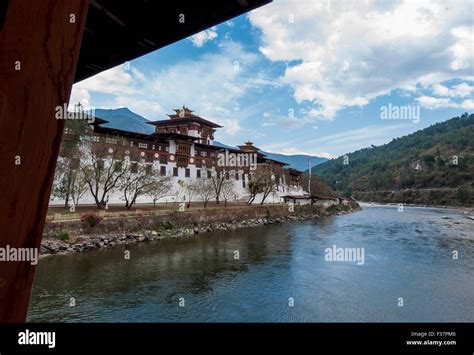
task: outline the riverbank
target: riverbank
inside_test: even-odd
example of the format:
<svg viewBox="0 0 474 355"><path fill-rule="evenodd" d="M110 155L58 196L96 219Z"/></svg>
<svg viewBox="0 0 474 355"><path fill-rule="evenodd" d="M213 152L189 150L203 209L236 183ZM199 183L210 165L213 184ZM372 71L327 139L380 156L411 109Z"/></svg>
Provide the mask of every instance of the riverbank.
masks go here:
<svg viewBox="0 0 474 355"><path fill-rule="evenodd" d="M44 237L41 244L40 253L42 257L49 255L83 252L99 248L108 248L116 246L167 238L180 238L218 230L231 230L267 224L293 222L348 213L361 209L357 203L353 202L347 205L334 205L326 208L321 206L312 205L302 206L294 206L294 211L290 212L287 205L246 206L246 208L229 210L223 208L217 211L202 210L189 212L171 212L165 215L153 216L142 216L105 219L95 226L91 226L81 221L71 221L55 223L47 223L44 230Z"/></svg>
<svg viewBox="0 0 474 355"><path fill-rule="evenodd" d="M468 218L474 218L474 207L462 206L438 205L428 205L412 203L403 203L403 207L422 208L431 208L451 210L462 211L464 214L469 215ZM382 206L387 206L391 207L398 208L399 203L387 202L381 202L361 201L357 201L361 208L367 207Z"/></svg>
<svg viewBox="0 0 474 355"><path fill-rule="evenodd" d="M368 202L381 203L389 203L396 204L401 203L409 205L416 205L426 207L435 207L440 208L449 207L458 208L469 207L474 208L474 189L466 187L460 187L458 188L444 188L406 189L398 191L353 191L352 195L356 200Z"/></svg>

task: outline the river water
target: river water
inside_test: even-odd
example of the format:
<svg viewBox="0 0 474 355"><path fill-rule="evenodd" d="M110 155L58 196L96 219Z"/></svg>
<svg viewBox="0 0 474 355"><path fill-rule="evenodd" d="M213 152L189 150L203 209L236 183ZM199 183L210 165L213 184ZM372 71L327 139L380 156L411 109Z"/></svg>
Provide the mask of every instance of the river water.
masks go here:
<svg viewBox="0 0 474 355"><path fill-rule="evenodd" d="M218 231L187 238L167 239L75 254L53 256L42 259L37 268L28 317L28 321L89 322L167 322L171 321L238 322L428 322L474 321L474 222L461 212L454 210L419 208L406 208L400 213L393 207L369 207L354 213L297 223L275 224L229 231ZM334 247L363 249L364 261L328 261L326 249ZM123 252L130 249L130 260L125 259ZM453 258L453 251L458 252L458 259Z"/></svg>

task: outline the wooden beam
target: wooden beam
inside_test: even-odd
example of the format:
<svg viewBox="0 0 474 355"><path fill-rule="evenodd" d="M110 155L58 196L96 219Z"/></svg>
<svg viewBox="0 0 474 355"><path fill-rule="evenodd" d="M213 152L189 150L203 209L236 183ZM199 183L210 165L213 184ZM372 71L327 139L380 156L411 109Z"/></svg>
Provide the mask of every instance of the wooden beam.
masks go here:
<svg viewBox="0 0 474 355"><path fill-rule="evenodd" d="M48 205L53 177L65 120L55 119L56 109L68 103L79 55L88 9L89 0L47 0L37 1L9 0L3 26L0 30L0 75L1 79L0 94L0 248L39 248ZM30 262L0 261L0 322L23 322L26 317L35 268Z"/></svg>

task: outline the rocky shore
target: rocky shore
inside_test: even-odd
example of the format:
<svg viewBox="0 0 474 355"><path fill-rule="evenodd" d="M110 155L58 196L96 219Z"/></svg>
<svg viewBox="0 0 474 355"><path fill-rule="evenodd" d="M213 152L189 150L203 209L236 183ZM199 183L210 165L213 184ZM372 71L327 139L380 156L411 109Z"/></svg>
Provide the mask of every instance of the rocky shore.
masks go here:
<svg viewBox="0 0 474 355"><path fill-rule="evenodd" d="M266 211L266 216L241 220L234 220L222 222L198 223L194 222L191 226L178 227L173 221L168 220L164 221L157 225L152 229L145 229L138 231L132 231L128 232L124 231L112 233L83 233L71 237L66 240L62 240L52 235L45 236L41 244L40 253L42 257L57 254L64 254L78 252L83 252L100 248L108 248L120 245L157 240L165 238L181 238L209 232L216 230L231 230L239 228L244 228L277 223L283 223L303 221L315 218L327 217L333 215L339 215L352 212L359 209L359 205L344 206L340 205L327 208L300 208L294 213L281 216L272 216L268 209Z"/></svg>
<svg viewBox="0 0 474 355"><path fill-rule="evenodd" d="M403 203L403 207L424 208L434 208L439 209L456 210L461 211L466 214L474 215L474 207L464 206L437 205L432 204L432 205L423 204L409 203ZM366 207L370 207L385 206L398 208L399 203L387 202L379 202L361 201L357 201L362 208ZM469 216L470 219L473 216Z"/></svg>

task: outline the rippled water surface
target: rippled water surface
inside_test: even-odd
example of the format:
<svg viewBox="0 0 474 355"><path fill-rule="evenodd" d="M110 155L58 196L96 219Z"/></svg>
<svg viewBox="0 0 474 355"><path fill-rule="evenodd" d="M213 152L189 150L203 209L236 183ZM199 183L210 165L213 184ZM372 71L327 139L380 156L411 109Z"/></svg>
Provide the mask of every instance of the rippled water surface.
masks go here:
<svg viewBox="0 0 474 355"><path fill-rule="evenodd" d="M467 216L457 211L440 209L406 208L402 214L392 207L371 207L355 213L299 223L277 224L230 231L219 231L188 238L162 240L76 254L55 256L42 259L37 269L28 317L29 321L133 322L200 321L312 322L405 321L474 321L474 228ZM331 262L325 261L325 249L334 246L346 248L364 248L364 265L346 261ZM131 253L131 260L125 260L124 252L127 247ZM452 260L455 249L459 254L459 260ZM75 299L75 307L70 307L70 297ZM404 307L397 306L401 296ZM288 306L290 298L294 300L293 307ZM235 260L236 250L240 258Z"/></svg>

